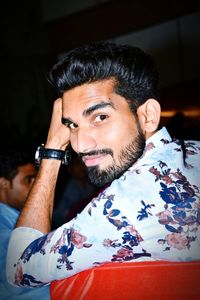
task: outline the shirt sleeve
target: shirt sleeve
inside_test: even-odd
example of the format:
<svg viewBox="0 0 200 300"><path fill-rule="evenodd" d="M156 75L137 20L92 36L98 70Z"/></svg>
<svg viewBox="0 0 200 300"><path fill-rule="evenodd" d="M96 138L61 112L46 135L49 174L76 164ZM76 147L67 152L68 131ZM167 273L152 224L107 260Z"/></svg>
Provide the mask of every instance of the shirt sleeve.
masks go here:
<svg viewBox="0 0 200 300"><path fill-rule="evenodd" d="M65 224L49 234L45 235L38 231L30 228L22 227L17 228L12 232L9 244L7 256L7 279L11 284L19 286L27 286L36 287L44 285L53 280L67 277L85 269L92 267L98 259L98 254L96 250L99 247L93 245L99 242L99 238L96 238L96 224L101 218L96 212L92 215L85 210L73 220L70 222Z"/></svg>
<svg viewBox="0 0 200 300"><path fill-rule="evenodd" d="M132 235L130 233L133 227L130 222L126 219L118 204L114 204L114 195L111 194L107 195L103 192L96 198L75 218L47 235L43 235L38 231L28 228L20 227L14 230L10 239L7 260L7 277L10 283L19 286L25 286L38 287L46 284L54 280L66 278L86 269L99 266L103 263L113 261L121 261L121 257L129 260L135 258L131 247L126 246L126 243L130 244ZM151 255L144 252L140 243L140 236L135 231L134 242L136 258L143 256L148 259Z"/></svg>
<svg viewBox="0 0 200 300"><path fill-rule="evenodd" d="M16 282L16 276L15 271L17 264L17 258L23 256L23 252L32 241L44 235L40 232L36 230L30 228L24 227L20 227L13 230L10 235L10 239L9 241L7 255L6 270L7 278L8 282L15 286Z"/></svg>

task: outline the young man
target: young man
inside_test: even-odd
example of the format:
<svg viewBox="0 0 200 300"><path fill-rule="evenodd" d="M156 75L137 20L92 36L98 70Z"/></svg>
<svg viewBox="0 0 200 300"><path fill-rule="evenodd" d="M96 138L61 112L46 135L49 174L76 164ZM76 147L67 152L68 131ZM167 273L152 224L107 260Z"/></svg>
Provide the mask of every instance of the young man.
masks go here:
<svg viewBox="0 0 200 300"><path fill-rule="evenodd" d="M0 299L12 300L23 299L34 300L40 297L43 299L50 299L49 290L48 286L41 289L33 289L17 288L12 286L7 282L6 275L6 256L10 235L17 221L20 211L22 208L35 178L37 170L34 164L33 156L29 152L21 151L12 151L0 154L0 240L1 238L0 247L0 266L1 270L0 277Z"/></svg>
<svg viewBox="0 0 200 300"><path fill-rule="evenodd" d="M9 244L7 276L9 281L16 285L39 286L56 279L65 278L83 270L109 261L152 260L162 259L179 261L200 259L200 204L199 200L200 184L200 143L193 141L173 141L165 128L158 130L160 118L160 107L157 92L158 78L156 68L151 58L140 49L129 46L119 46L111 43L102 42L80 47L69 52L64 60L55 65L51 73L51 80L58 90L60 98L55 101L50 127L45 147L39 149L40 168L32 189L19 218ZM61 161L66 162L65 148L70 144L85 164L92 182L104 188L77 217L54 231L50 232L54 190Z"/></svg>

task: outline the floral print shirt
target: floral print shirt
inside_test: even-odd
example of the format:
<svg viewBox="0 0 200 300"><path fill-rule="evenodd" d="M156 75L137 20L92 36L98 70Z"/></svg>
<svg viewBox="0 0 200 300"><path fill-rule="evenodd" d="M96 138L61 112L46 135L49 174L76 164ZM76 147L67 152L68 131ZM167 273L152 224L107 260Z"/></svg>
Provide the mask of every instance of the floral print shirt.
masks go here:
<svg viewBox="0 0 200 300"><path fill-rule="evenodd" d="M200 142L194 141L188 141L172 140L165 127L164 127L146 141L146 146L142 157L118 179L114 181L86 206L84 210L75 218L47 235L30 228L23 227L17 228L13 231L9 246L7 262L7 276L9 281L15 285L37 287L57 279L64 278L89 268L98 266L106 262L121 262L154 260L187 261L200 260Z"/></svg>

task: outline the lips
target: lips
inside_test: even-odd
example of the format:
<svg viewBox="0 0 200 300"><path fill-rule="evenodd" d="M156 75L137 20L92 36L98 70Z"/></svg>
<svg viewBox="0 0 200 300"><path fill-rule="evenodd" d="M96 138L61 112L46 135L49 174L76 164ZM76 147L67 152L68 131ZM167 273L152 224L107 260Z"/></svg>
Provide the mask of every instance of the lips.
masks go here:
<svg viewBox="0 0 200 300"><path fill-rule="evenodd" d="M107 155L108 154L100 154L96 155L87 155L82 157L82 159L86 166L93 166L98 165L104 160Z"/></svg>

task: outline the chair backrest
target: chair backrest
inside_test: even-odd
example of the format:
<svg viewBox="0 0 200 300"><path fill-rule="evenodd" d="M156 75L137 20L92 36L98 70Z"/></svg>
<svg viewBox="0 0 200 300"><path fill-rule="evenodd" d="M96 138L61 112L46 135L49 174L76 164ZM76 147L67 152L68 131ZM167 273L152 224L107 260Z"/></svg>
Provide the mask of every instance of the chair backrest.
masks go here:
<svg viewBox="0 0 200 300"><path fill-rule="evenodd" d="M54 300L111 300L158 300L174 300L200 300L200 261L186 262L151 261L148 262L111 263L110 263L84 271L65 279L52 282L50 287L51 299Z"/></svg>

